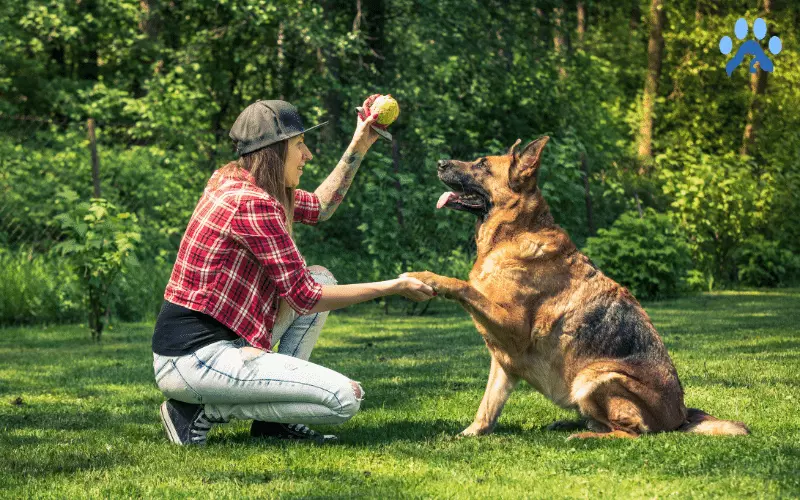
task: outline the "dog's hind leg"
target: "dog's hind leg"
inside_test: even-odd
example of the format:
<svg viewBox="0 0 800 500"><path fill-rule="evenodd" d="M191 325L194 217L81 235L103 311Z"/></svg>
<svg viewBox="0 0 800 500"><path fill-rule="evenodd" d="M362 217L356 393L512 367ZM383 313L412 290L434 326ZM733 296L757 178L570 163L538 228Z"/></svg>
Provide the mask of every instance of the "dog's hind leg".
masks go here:
<svg viewBox="0 0 800 500"><path fill-rule="evenodd" d="M603 438L621 438L634 439L638 437L638 434L632 433L622 430L614 430L614 431L602 433L600 432L585 432L573 434L568 437L567 440L578 439Z"/></svg>
<svg viewBox="0 0 800 500"><path fill-rule="evenodd" d="M649 430L643 414L647 412L636 402L637 398L624 389L617 388L612 386L602 388L579 404L580 411L587 419L587 426L590 432L573 433L568 439L602 438L635 438Z"/></svg>
<svg viewBox="0 0 800 500"><path fill-rule="evenodd" d="M508 374L493 355L492 357L489 378L487 382L486 390L473 423L459 435L463 436L471 436L489 434L494 428L508 398L518 382L518 377Z"/></svg>
<svg viewBox="0 0 800 500"><path fill-rule="evenodd" d="M573 381L571 396L573 401L578 407L581 416L588 420L590 432L575 434L570 438L611 437L635 437L644 433L665 430L661 427L661 423L653 414L654 403L659 404L658 394L651 394L651 389L638 381L633 379L612 365L605 363L600 363L583 370Z"/></svg>

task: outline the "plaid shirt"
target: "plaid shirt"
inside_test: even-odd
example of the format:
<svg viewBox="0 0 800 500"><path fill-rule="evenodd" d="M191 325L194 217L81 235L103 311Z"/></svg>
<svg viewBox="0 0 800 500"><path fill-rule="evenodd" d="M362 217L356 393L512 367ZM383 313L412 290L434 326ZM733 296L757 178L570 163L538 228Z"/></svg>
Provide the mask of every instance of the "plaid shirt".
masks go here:
<svg viewBox="0 0 800 500"><path fill-rule="evenodd" d="M287 230L285 213L279 202L257 186L251 174L242 168L222 174L223 170L215 171L194 211L180 245L177 257L164 297L168 301L211 316L245 339L254 347L270 349L273 326L278 312L279 296L300 314L308 314L321 297L322 287L313 280L302 257ZM315 225L319 218L320 204L317 195L301 190L295 190L294 221Z"/></svg>

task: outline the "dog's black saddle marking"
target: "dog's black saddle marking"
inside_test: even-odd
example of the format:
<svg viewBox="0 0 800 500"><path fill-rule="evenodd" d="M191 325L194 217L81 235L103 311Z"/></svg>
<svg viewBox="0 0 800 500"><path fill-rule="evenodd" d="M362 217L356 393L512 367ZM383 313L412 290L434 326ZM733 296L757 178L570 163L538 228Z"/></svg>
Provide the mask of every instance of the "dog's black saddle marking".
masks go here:
<svg viewBox="0 0 800 500"><path fill-rule="evenodd" d="M580 357L622 359L641 362L662 360L666 353L649 322L636 305L625 301L616 300L610 303L599 304L591 307L584 313L583 319L573 338L576 355Z"/></svg>

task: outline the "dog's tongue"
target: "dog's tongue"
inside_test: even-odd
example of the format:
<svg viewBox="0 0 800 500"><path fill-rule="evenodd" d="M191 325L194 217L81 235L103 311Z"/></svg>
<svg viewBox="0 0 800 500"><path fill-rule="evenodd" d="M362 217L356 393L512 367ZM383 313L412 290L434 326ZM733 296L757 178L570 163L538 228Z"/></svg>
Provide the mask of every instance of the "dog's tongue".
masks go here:
<svg viewBox="0 0 800 500"><path fill-rule="evenodd" d="M437 209L440 209L446 205L450 201L459 198L459 195L453 192L444 192L440 197L437 203Z"/></svg>

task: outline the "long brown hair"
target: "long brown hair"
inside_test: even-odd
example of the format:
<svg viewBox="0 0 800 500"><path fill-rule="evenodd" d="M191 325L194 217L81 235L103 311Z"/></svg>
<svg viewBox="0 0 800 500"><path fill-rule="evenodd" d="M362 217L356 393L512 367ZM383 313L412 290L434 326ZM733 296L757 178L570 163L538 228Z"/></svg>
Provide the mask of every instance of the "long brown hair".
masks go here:
<svg viewBox="0 0 800 500"><path fill-rule="evenodd" d="M291 237L294 210L295 188L285 186L285 164L288 153L288 140L284 140L253 152L241 156L237 162L229 164L224 168L237 166L251 173L255 180L256 185L278 200L286 212L287 228Z"/></svg>

